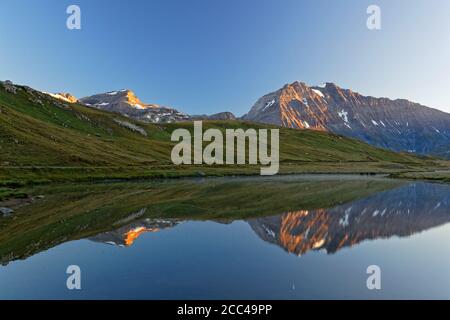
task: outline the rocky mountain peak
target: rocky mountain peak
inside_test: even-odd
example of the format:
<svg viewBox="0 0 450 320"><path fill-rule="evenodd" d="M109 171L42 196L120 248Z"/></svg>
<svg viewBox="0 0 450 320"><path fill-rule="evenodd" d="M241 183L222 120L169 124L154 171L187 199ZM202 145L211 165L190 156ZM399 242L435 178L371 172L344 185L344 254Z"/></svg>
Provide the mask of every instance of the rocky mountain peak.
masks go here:
<svg viewBox="0 0 450 320"><path fill-rule="evenodd" d="M302 82L296 81L260 98L243 118L245 120L278 125L286 127L327 131L361 140L368 143L395 151L403 151L424 154L435 154L450 157L450 114L403 99L392 100L387 98L378 98L362 95L349 89L344 89L333 83L329 82L320 86L309 86Z"/></svg>
<svg viewBox="0 0 450 320"><path fill-rule="evenodd" d="M80 99L81 102L89 106L93 106L102 109L121 109L128 108L141 109L145 109L155 107L155 105L147 104L143 103L136 95L132 90L126 89L121 90L113 91L98 94Z"/></svg>
<svg viewBox="0 0 450 320"><path fill-rule="evenodd" d="M132 90L128 89L121 89L123 90L113 91L97 94L80 99L80 102L88 106L108 111L120 113L128 117L147 122L171 122L189 120L188 116L174 109L168 107L164 107L154 104L145 103L140 100Z"/></svg>

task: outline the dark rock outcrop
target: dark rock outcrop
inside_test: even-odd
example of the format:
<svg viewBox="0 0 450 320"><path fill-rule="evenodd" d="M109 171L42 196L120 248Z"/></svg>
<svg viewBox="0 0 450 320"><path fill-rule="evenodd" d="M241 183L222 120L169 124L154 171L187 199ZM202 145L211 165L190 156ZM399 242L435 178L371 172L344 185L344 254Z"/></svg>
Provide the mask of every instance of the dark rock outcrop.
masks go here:
<svg viewBox="0 0 450 320"><path fill-rule="evenodd" d="M192 120L235 120L237 119L235 115L233 113L229 112L221 112L219 113L218 113L210 115L195 115L191 116Z"/></svg>

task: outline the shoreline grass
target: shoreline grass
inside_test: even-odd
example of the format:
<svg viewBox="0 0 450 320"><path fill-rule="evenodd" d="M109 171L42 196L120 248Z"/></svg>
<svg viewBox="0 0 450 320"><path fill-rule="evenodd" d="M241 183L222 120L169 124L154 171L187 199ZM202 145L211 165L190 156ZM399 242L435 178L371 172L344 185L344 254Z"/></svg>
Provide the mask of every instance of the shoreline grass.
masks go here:
<svg viewBox="0 0 450 320"><path fill-rule="evenodd" d="M19 187L29 184L45 184L59 182L83 182L103 180L125 180L148 179L173 179L186 177L237 176L260 175L260 167L247 165L229 166L186 166L160 165L156 166L100 167L0 167L0 186L13 187ZM401 164L386 162L355 162L319 162L289 163L281 164L279 175L294 174L361 174L365 175L384 174L389 174L393 177L400 177L404 174L408 173L412 174L432 171L432 167L426 167L412 163L405 163Z"/></svg>
<svg viewBox="0 0 450 320"><path fill-rule="evenodd" d="M52 168L44 167L24 168L0 167L0 201L18 198L26 198L29 194L24 191L28 188L41 185L52 185L68 183L109 183L143 181L178 180L190 178L237 177L260 177L259 167L246 165L238 166L177 166L168 165L164 166L140 167L65 167ZM261 176L261 178L291 175L354 175L367 176L384 175L389 178L401 180L419 180L446 183L450 183L450 175L444 171L439 175L434 171L423 171L427 169L413 163L399 167L395 164L383 162L346 162L337 164L333 162L322 162L320 163L290 163L281 165L279 174L274 176Z"/></svg>

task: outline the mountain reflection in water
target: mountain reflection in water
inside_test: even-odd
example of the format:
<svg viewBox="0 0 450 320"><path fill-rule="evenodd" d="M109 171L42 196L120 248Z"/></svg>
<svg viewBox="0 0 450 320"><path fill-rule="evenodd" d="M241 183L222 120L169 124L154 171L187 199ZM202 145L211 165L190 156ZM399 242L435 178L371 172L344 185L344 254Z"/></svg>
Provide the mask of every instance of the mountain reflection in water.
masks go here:
<svg viewBox="0 0 450 320"><path fill-rule="evenodd" d="M114 231L103 233L93 237L89 238L91 240L95 242L100 242L108 244L115 245L123 247L129 247L142 235L149 232L157 232L164 229L174 227L182 221L171 220L151 219L145 219L145 220L133 223L133 224L122 227Z"/></svg>
<svg viewBox="0 0 450 320"><path fill-rule="evenodd" d="M36 186L29 192L33 197L22 203L18 200L12 215L0 217L0 294L0 298L58 299L296 299L449 298L450 262L446 249L450 236L450 185L373 177L317 175L275 177L192 179L106 183L69 184ZM66 290L67 265L79 265L83 276L82 291ZM382 290L367 290L367 266L374 264L382 269Z"/></svg>
<svg viewBox="0 0 450 320"><path fill-rule="evenodd" d="M245 220L262 240L279 246L288 252L301 256L311 250L323 250L331 255L344 247L350 247L363 241L396 236L401 237L407 237L434 227L450 222L450 188L446 185L417 182L419 183L410 183L394 189L380 192L365 198L327 209L302 210L290 211L282 214ZM130 246L141 235L147 232L154 232L175 227L184 221L177 219L145 219L120 228L114 231L103 233L90 238L90 240L123 246Z"/></svg>

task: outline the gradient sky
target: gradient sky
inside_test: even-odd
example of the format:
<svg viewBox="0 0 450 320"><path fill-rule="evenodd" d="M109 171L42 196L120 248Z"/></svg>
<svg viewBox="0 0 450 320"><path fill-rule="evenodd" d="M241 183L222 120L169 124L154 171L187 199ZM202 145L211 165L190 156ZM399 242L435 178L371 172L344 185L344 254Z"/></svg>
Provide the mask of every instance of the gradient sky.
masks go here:
<svg viewBox="0 0 450 320"><path fill-rule="evenodd" d="M299 80L312 85L330 81L367 95L405 98L450 112L450 0L342 0L338 1L324 0L108 0L0 0L0 79L28 85L40 90L52 92L69 92L78 97L129 87L145 102L170 106L191 114L212 113L228 110L240 115L246 112L260 96L275 90L287 83ZM382 12L382 30L372 32L366 28L366 7L371 4L380 5ZM82 30L71 30L66 29L66 8L71 4L80 5L82 13Z"/></svg>

